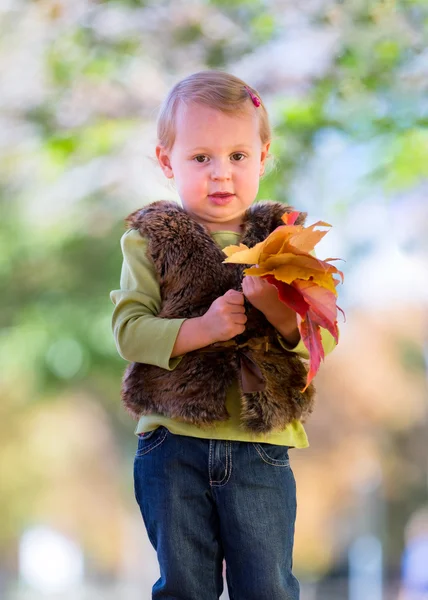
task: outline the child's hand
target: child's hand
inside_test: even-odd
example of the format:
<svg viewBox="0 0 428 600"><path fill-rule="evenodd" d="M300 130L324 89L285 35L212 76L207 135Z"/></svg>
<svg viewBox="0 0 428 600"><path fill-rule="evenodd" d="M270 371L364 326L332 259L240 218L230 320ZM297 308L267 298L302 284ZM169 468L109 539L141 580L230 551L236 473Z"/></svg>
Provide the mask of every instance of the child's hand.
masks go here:
<svg viewBox="0 0 428 600"><path fill-rule="evenodd" d="M201 318L202 323L212 343L220 341L226 341L245 331L245 325L247 318L245 314L244 301L244 295L240 292L230 289L226 293L215 300L211 305L207 312Z"/></svg>
<svg viewBox="0 0 428 600"><path fill-rule="evenodd" d="M278 330L287 342L294 346L300 340L300 335L297 326L297 321L296 312L284 304L279 298L277 288L261 277L245 276L243 280L242 288L245 296L253 306L262 312L270 323Z"/></svg>
<svg viewBox="0 0 428 600"><path fill-rule="evenodd" d="M276 287L260 277L244 276L242 285L243 293L253 306L265 314L273 312L276 308L282 310L287 308L285 304L279 300L278 292Z"/></svg>

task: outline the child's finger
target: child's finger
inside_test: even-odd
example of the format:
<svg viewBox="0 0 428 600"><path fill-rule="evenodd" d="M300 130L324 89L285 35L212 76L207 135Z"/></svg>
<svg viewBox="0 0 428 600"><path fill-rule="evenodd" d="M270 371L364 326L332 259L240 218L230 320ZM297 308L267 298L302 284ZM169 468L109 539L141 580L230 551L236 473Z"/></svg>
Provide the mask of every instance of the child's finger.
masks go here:
<svg viewBox="0 0 428 600"><path fill-rule="evenodd" d="M246 311L244 305L238 304L232 304L233 307L230 312L233 314L245 314Z"/></svg>
<svg viewBox="0 0 428 600"><path fill-rule="evenodd" d="M245 324L247 321L247 316L244 314L236 314L233 319L236 324L245 325Z"/></svg>
<svg viewBox="0 0 428 600"><path fill-rule="evenodd" d="M252 291L254 288L254 278L250 276L245 276L247 277L244 277L242 285L244 293L248 293Z"/></svg>
<svg viewBox="0 0 428 600"><path fill-rule="evenodd" d="M229 304L244 304L244 295L240 292L236 290L230 289L224 295L224 296Z"/></svg>
<svg viewBox="0 0 428 600"><path fill-rule="evenodd" d="M258 282L257 282L259 289L264 290L269 290L272 284L261 278L258 278Z"/></svg>

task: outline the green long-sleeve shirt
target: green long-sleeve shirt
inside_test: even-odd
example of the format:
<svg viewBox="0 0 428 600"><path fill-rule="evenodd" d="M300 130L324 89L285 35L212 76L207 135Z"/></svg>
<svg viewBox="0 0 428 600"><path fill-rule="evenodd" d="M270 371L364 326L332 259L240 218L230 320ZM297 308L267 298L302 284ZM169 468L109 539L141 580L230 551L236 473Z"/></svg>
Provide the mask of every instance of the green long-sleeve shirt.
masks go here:
<svg viewBox="0 0 428 600"><path fill-rule="evenodd" d="M130 229L121 238L123 261L119 290L112 291L110 297L115 306L112 319L113 332L119 354L127 361L151 364L171 371L179 364L181 357L170 358L181 325L185 319L164 319L157 316L161 307L161 296L154 265L147 253L147 239L141 236L137 230ZM255 441L303 448L308 446L307 436L302 423L296 420L289 424L283 431L260 435L245 431L240 426L240 397L237 380L228 391L225 403L231 418L226 421L217 423L210 428L203 428L166 417L155 413L141 417L135 430L136 434L152 430L161 425L166 426L172 433L202 438L244 441ZM222 249L228 245L239 244L239 234L231 231L218 231L211 234L214 240ZM334 340L329 332L323 329L322 338L325 355L331 352L335 345ZM278 334L280 342L290 351L295 352L304 358L308 358L307 350L301 341L293 348L289 348Z"/></svg>

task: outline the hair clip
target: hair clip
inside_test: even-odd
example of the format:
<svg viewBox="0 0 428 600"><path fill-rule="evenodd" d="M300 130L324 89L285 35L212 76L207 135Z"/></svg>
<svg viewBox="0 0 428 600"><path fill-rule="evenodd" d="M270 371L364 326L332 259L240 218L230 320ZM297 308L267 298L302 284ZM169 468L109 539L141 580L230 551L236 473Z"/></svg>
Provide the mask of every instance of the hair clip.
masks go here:
<svg viewBox="0 0 428 600"><path fill-rule="evenodd" d="M258 96L253 93L248 86L245 86L245 88L250 96L253 103L256 107L259 107L261 104L261 102Z"/></svg>

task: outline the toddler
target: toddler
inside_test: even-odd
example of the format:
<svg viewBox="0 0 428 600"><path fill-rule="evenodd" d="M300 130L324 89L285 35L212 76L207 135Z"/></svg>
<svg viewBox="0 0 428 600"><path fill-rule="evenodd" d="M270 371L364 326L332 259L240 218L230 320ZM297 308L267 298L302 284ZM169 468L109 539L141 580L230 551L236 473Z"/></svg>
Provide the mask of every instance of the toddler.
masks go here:
<svg viewBox="0 0 428 600"><path fill-rule="evenodd" d="M293 208L277 202L267 201L254 203L269 154L271 134L267 112L257 91L235 76L219 71L203 71L190 76L173 86L159 113L156 155L165 177L173 179L181 202L156 201L128 216L128 228L121 240L123 259L120 289L111 292L114 309L113 328L118 351L130 363L123 379L122 398L127 409L137 420L138 446L134 462L135 494L150 541L157 553L161 575L152 588L152 599L189 600L217 600L223 592L222 564L224 559L230 600L298 600L299 584L291 569L296 511L296 489L287 451L309 446L302 422L312 410L314 390L312 385L305 390L306 368L302 359L309 357L298 332L295 312L280 301L275 287L260 277L242 276L245 265L223 264L225 246L242 243L251 246L263 240L282 223L281 216ZM334 348L334 340L326 330L321 330L325 354ZM305 222L301 212L298 223Z"/></svg>

